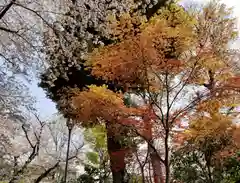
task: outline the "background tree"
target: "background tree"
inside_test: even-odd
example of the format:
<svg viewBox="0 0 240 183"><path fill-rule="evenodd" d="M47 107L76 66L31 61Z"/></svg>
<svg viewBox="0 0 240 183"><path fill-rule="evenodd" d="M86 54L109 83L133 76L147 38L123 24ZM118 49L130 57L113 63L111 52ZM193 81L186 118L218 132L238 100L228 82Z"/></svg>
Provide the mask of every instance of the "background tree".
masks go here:
<svg viewBox="0 0 240 183"><path fill-rule="evenodd" d="M91 150L86 153L86 159L84 164L85 174L82 175L77 179L81 182L90 182L88 181L103 183L111 182L109 158L107 150L106 137L105 127L99 125L91 129L87 129L84 131L84 135L86 143L90 145L90 149Z"/></svg>
<svg viewBox="0 0 240 183"><path fill-rule="evenodd" d="M54 29L50 23L62 12L64 1L53 2L47 1L38 1L32 0L28 1L18 0L4 0L0 2L0 60L0 83L1 87L0 96L0 107L1 115L13 117L21 116L20 111L24 111L26 107L33 109L34 100L29 91L29 81L35 80L32 78L37 78L39 73L45 68L43 55L41 51L43 46L42 42L44 26Z"/></svg>
<svg viewBox="0 0 240 183"><path fill-rule="evenodd" d="M1 142L3 147L5 147L2 151L2 172L1 179L10 182L19 182L20 180L28 182L33 182L37 183L44 180L55 181L63 176L67 139L67 131L64 120L59 117L49 123L42 122L37 116L30 121L25 123L18 123L15 121L4 121L5 127L0 129L5 130L5 135L8 140L6 144L5 141ZM73 135L75 141L72 140L69 160L72 164L70 171L73 177L77 176L79 170L77 169L78 163L82 159L81 152L83 145L83 141L79 129L75 129ZM82 144L78 142L82 140Z"/></svg>
<svg viewBox="0 0 240 183"><path fill-rule="evenodd" d="M228 176L230 182L229 174L227 173L230 169L225 167L229 162L229 157L234 156L239 150L239 144L234 137L235 131L239 130L236 125L232 123L234 117L228 116L224 114L219 113L220 108L213 104L217 101L205 102L204 110L205 114L212 110L214 110L211 116L206 116L202 115L197 117L197 120L192 119L189 127L188 131L185 131L183 135L185 139L184 145L178 150L174 153L173 162L174 170L174 174L177 179L186 182L220 182L227 179ZM237 164L233 163L234 171L238 174ZM183 171L188 173L183 174L182 170ZM201 114L201 112L199 111L196 113Z"/></svg>

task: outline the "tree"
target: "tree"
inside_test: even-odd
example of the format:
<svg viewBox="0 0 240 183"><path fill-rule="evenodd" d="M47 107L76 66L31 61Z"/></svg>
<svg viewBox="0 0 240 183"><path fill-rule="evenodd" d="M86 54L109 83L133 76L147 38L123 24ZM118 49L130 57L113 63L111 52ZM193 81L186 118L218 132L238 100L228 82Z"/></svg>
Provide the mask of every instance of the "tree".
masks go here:
<svg viewBox="0 0 240 183"><path fill-rule="evenodd" d="M54 19L62 13L64 7L67 2L62 0L57 2L47 1L39 1L31 0L27 1L21 0L4 0L0 2L0 37L1 41L0 46L0 60L1 64L0 69L0 83L1 87L0 96L0 113L6 117L11 117L15 118L21 115L19 111L23 111L25 107L33 108L34 98L30 95L28 87L29 82L40 75L38 74L45 69L46 64L44 64L44 56L42 52L43 45L42 41L45 25L51 29L56 30L51 24Z"/></svg>
<svg viewBox="0 0 240 183"><path fill-rule="evenodd" d="M171 141L182 121L192 122L188 118L191 113L197 116L201 114L197 109L206 101L211 100L216 101L221 100L220 105L225 108L237 100L238 86L229 86L228 79L234 76L233 62L234 52L228 49L228 43L236 38L236 30L230 12L225 6L215 2L211 2L205 7L193 12L185 10L174 3L170 3L167 8L163 8L149 18L131 12L124 14L113 15L113 25L110 39L104 35L100 38L106 46L101 47L90 39L87 41L79 36L74 35L75 31L75 23L72 27L63 25L63 31L69 32L70 42L77 46L72 48L66 39L61 42L56 38L48 43L48 45L55 45L56 50L60 50L57 54L49 48L48 52L49 60L59 60L60 63L53 61L53 66L43 78L42 87L47 88L50 96L53 100L57 101L64 114L78 119L80 125L89 126L100 124L106 125L108 140L108 151L110 156L113 175L113 180L124 181L125 157L132 150L122 142L121 136L126 136L133 134L145 140L149 147L151 155L156 154L152 160L155 182L163 182L160 167L164 165L163 171L165 182L170 182L171 176L171 163L170 154L175 150ZM124 103L124 95L130 93L141 98L143 106L127 107ZM82 53L91 52L94 47L100 47L89 54L86 62ZM62 90L64 86L79 88L72 91L68 89ZM69 58L73 58L74 62L70 61L74 67L68 68ZM87 44L82 44L73 37L79 37ZM116 171L116 165L121 165L120 170ZM160 146L155 145L157 140L161 142ZM121 89L122 93L114 92ZM109 89L102 85L107 84ZM63 49L63 44L68 46ZM90 9L86 5L84 9Z"/></svg>
<svg viewBox="0 0 240 183"><path fill-rule="evenodd" d="M121 112L125 108L120 104L121 95L119 100L112 99L114 94L109 91L102 91L100 86L95 88L90 87L89 91L80 92L73 101L77 116L80 120L97 122L98 118L106 120L104 122L114 121L115 123L127 126L132 126L136 133L146 140L146 141L156 154L157 158L156 162L162 162L165 167L165 181L169 183L171 178L170 165L170 153L174 150L170 142L171 138L174 133L174 128L187 116L196 112L196 117L203 114L198 109L202 104L210 100L218 102L214 106L220 101L221 107L229 107L234 101L238 101L236 89L239 87L232 88L228 87L224 80L233 76L234 72L231 66L233 57L232 52L227 47L228 42L235 39L236 33L234 25L234 19L229 18L229 10L222 5L215 2L211 2L198 13L195 22L193 16L174 4L172 4L149 21L149 23L143 24L142 29L136 34L131 32L132 30L130 25L130 31L126 30L127 34L124 40L120 41L96 50L90 55L87 63L91 70L91 74L101 79L109 81L114 81L127 91L140 95L145 103L154 114L151 118L147 116L149 120L142 121L146 126L140 126L141 122L132 119L126 116L142 116L131 108L131 112ZM163 157L159 154L159 150L153 142L148 139L144 133L140 131L144 129L151 124L150 119L154 124L149 128L153 131L153 136L162 137L162 149ZM160 168L156 168L155 182L162 182L158 172ZM126 19L120 20L120 24L131 24L132 20L128 21L129 15ZM185 96L184 104L180 106L175 105ZM96 105L92 106L85 104L92 102ZM210 111L210 115L216 115L214 111ZM139 93L132 89L140 88ZM101 111L96 111L96 106ZM129 118L125 122L123 118ZM192 91L196 88L197 92ZM209 128L214 129L211 125ZM214 20L214 24L210 23ZM136 114L132 114L133 110ZM108 101L108 98L113 100ZM220 32L221 37L218 36Z"/></svg>
<svg viewBox="0 0 240 183"><path fill-rule="evenodd" d="M179 41L182 41L181 38L187 41L183 42L179 51L184 50L184 44L187 45L190 38L185 37L191 35L190 25L187 32L186 30L186 35L181 36L178 32L167 35L177 30L173 28L164 19L164 13L167 15L168 11L167 9L159 18L156 15L156 18L152 20L140 34L134 37L114 45L107 46L101 50L93 54L89 63L93 68L92 74L104 79L105 80L113 80L125 88L131 89L140 86L140 95L143 90L147 90L148 95L151 91L148 89L155 87L158 91L157 85L152 82L154 78L154 74L158 73L162 68L163 70L162 74L170 72L169 68L173 69L179 67L179 63L178 60L170 60L172 56L167 53L168 45L164 45L161 43L165 35L167 39L178 39L178 37L174 37L175 34L180 37ZM156 182L162 181L161 174L156 172L161 170L161 165L159 168L159 162L164 162L158 154L156 159L153 162ZM149 125L152 123L147 121L152 119L148 117L144 123ZM145 140L152 141L152 137L148 138L144 135ZM170 127L166 127L168 121L165 125L166 132L170 130ZM165 88L163 81L159 81ZM166 136L168 142L169 135L168 133ZM166 148L166 152L168 152L168 145ZM168 160L165 161L168 167ZM184 11L181 11L182 15L184 15ZM166 58L162 54L166 53ZM164 67L169 67L165 71ZM149 145L152 149L153 144ZM151 102L157 103L157 100ZM188 20L187 16L184 21ZM174 72L173 73L169 73L171 78L171 76ZM180 54L176 52L172 54ZM121 67L117 66L121 63ZM147 71L152 72L151 75ZM171 8L174 12L174 7ZM171 62L167 63L168 59ZM129 70L126 72L126 67ZM163 47L167 48L165 51ZM166 63L163 61L166 59ZM150 131L152 130L150 126ZM167 83L167 87L169 87Z"/></svg>
<svg viewBox="0 0 240 183"><path fill-rule="evenodd" d="M94 47L97 47L102 44L106 45L114 41L108 33L107 25L108 21L107 16L115 14L118 18L123 12L128 12L131 7L133 8L133 13L147 14L148 19L149 18L154 15L157 11L166 1L152 2L138 1L141 3L132 4L127 1L123 3L120 3L115 1L99 3L95 1L89 6L82 0L77 7L74 0L69 12L66 12L66 17L59 20L60 24L58 24L62 29L58 31L65 37L59 37L54 31L50 31L45 38L45 42L47 58L51 66L46 73L42 75L42 81L40 85L46 90L50 98L57 102L59 110L69 117L71 113L67 112L71 107L68 102L69 97L68 90L63 88L74 88L76 85L81 91L88 85L94 84L99 85L106 84L113 90L121 89L112 81L108 82L98 79L91 75L91 70L85 70L84 62L84 58L87 52L91 52ZM114 6L116 2L118 6ZM89 18L85 16L89 14ZM146 9L146 4L149 4ZM101 11L101 14L97 13Z"/></svg>
<svg viewBox="0 0 240 183"><path fill-rule="evenodd" d="M99 125L100 126L96 126L93 128L87 129L84 131L85 141L90 145L90 149L91 150L86 153L86 159L84 164L85 174L82 175L77 179L81 182L89 182L91 179L93 183L94 182L105 183L110 182L110 174L109 157L107 152L106 135L105 129L104 127Z"/></svg>
<svg viewBox="0 0 240 183"><path fill-rule="evenodd" d="M206 113L210 112L211 116L202 115L202 112L198 111L199 116L196 115L197 120L192 119L190 125L189 129L183 133L184 138L186 139L183 145L174 153L173 162L175 179L187 182L220 182L223 180L231 180L227 172L230 171L229 167L226 167L229 161L229 157L234 156L239 150L239 144L234 137L235 131L239 130L236 125L232 124L233 116L227 116L218 112L221 106L222 105L217 106L215 101L207 101L202 109ZM233 168L237 175L238 170L237 167L239 165L233 163ZM185 175L181 173L186 172Z"/></svg>
<svg viewBox="0 0 240 183"><path fill-rule="evenodd" d="M5 0L0 2L0 37L1 41L0 46L0 60L1 64L0 69L0 109L0 115L9 118L17 118L21 116L25 116L27 114L21 114L22 112L28 110L24 108L33 109L35 100L30 94L28 86L28 82L35 78L44 67L43 64L43 54L41 53L42 45L43 25L49 25L52 20L50 15L54 15L53 4L45 1L36 1L32 0L27 2L20 0Z"/></svg>
<svg viewBox="0 0 240 183"><path fill-rule="evenodd" d="M211 2L205 10L203 15L207 18L204 22L202 16L198 16L198 20L204 27L198 29L201 34L206 34L206 30L213 35L209 36L209 41L208 45L212 44L213 51L219 55L221 60L225 63L232 72L226 73L223 71L226 69L218 59L215 60L218 62L210 61L206 71L201 70L201 73L208 72L209 82L204 84L205 87L209 89L210 94L215 96L211 101L201 102L195 112L195 116L190 118L190 128L187 135L192 141L187 143L176 155L180 152L185 152L180 155L184 158L177 158L174 170L177 176L181 175L179 174L184 168L184 172L188 171L189 173L179 177L182 181L187 182L196 181L196 177L199 177L199 182L220 182L227 173L222 161L226 160L222 156L218 156L221 151L225 152L226 145L229 149L226 151L238 151L235 143L237 142L234 138L232 132L235 128L232 122L235 117L231 111L234 110L235 106L239 101L237 92L239 91L239 86L236 81L238 77L231 77L231 74L235 75L234 71L239 68L237 65L233 65L235 61L232 56L232 50L228 49L227 42L235 37L236 33L234 30L234 19L228 18L226 19L218 17L224 17L224 15L229 14L229 9L222 5ZM230 21L226 26L230 26L229 29L224 29L223 23ZM217 20L212 24L207 24L206 20ZM225 77L229 78L225 83L223 81ZM191 171L185 169L188 165ZM180 165L177 163L184 163L184 166ZM219 32L222 35L218 38ZM185 149L189 152L187 155ZM206 59L211 60L207 56ZM237 167L235 167L235 171L237 171ZM181 136L181 142L183 139Z"/></svg>
<svg viewBox="0 0 240 183"><path fill-rule="evenodd" d="M46 90L50 98L57 103L60 108L61 104L59 95L60 91L64 96L63 88L68 87L73 88L76 84L81 90L87 85L94 84L101 85L106 82L97 79L91 76L90 72L85 70L84 63L86 53L91 52L93 48L103 44L108 44L112 42L111 35L108 30L108 17L115 14L117 18L123 13L130 11L131 7L135 11L145 12L150 9L152 9L150 16L152 16L160 7L163 2L163 4L167 1L160 1L157 3L154 1L149 1L145 2L140 0L138 3L132 4L131 1L125 1L120 3L116 1L105 2L99 3L95 1L92 4L92 8L83 1L79 2L76 7L76 1L73 1L67 12L56 23L60 28L59 31L63 37L56 35L54 31L50 29L46 34L44 39L45 51L50 68L42 76L40 86ZM114 89L113 83L107 83L110 87ZM75 81L75 75L82 80ZM103 12L100 14L97 12ZM145 7L149 6L149 8Z"/></svg>
<svg viewBox="0 0 240 183"><path fill-rule="evenodd" d="M0 178L9 182L18 182L20 181L33 182L37 183L47 179L51 180L52 176L56 181L58 178L58 176L62 176L63 168L63 162L65 162L65 156L67 140L67 136L65 124L65 120L58 118L54 125L54 121L47 123L42 122L36 115L36 121L31 121L28 123L20 123L9 121L5 121L5 131L5 135L9 140L9 145L3 141L2 144L5 148L2 154L3 159L1 164L3 173ZM81 150L84 145L77 142L72 141L71 145L72 143L69 160L73 163L69 170L72 172L76 172L77 161L81 161ZM81 132L79 136L79 130L75 129L73 134L74 140L81 140Z"/></svg>

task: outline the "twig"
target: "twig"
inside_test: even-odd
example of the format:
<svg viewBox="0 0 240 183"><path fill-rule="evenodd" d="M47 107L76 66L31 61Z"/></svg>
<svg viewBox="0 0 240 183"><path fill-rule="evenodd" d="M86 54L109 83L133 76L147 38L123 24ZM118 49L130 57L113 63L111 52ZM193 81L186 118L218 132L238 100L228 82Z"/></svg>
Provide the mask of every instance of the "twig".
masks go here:
<svg viewBox="0 0 240 183"><path fill-rule="evenodd" d="M17 33L19 32L14 30L13 30L0 26L0 30L7 32L16 34Z"/></svg>
<svg viewBox="0 0 240 183"><path fill-rule="evenodd" d="M17 0L13 0L4 8L3 9L0 13L0 21L12 6L15 2Z"/></svg>

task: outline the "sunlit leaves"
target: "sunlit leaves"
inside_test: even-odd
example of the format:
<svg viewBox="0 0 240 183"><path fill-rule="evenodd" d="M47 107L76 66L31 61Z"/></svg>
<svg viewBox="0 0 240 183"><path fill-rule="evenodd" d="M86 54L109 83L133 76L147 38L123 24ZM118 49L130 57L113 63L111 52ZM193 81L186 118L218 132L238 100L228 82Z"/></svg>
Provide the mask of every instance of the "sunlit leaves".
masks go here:
<svg viewBox="0 0 240 183"><path fill-rule="evenodd" d="M105 126L103 125L95 125L94 128L90 128L85 130L84 132L84 136L85 140L91 144L94 148L99 149L97 148L105 149L107 145L106 142L106 133Z"/></svg>
<svg viewBox="0 0 240 183"><path fill-rule="evenodd" d="M73 105L75 109L76 118L84 125L88 125L97 124L101 123L105 121L115 122L124 117L128 117L128 116L136 114L139 112L138 110L133 108L129 108L124 105L123 95L119 93L115 93L107 88L105 85L98 87L94 85L90 85L88 90L84 91L81 92L77 91L72 99Z"/></svg>
<svg viewBox="0 0 240 183"><path fill-rule="evenodd" d="M109 24L110 31L113 36L114 39L116 39L116 41L123 41L130 38L130 39L140 33L142 25L146 20L144 16L141 16L137 14L132 14L126 13L121 16L120 17L118 21L115 16L110 16L109 19L110 23Z"/></svg>
<svg viewBox="0 0 240 183"><path fill-rule="evenodd" d="M101 117L107 120L111 120L115 119L117 114L119 114L121 107L124 106L123 102L121 98L120 94L116 94L112 91L108 90L106 86L98 87L94 85L90 86L89 85L89 89L90 90L77 93L76 97L73 98L73 105L75 106L76 110L76 114L79 119L80 120L84 122L92 121L94 123L98 123Z"/></svg>
<svg viewBox="0 0 240 183"><path fill-rule="evenodd" d="M218 114L220 115L211 116L213 117L204 116L196 120L191 122L190 129L189 128L190 134L190 138L196 140L196 142L199 141L206 139L207 140L208 138L217 140L217 138L221 138L226 134L228 133L228 129L232 130L231 129L231 120L225 116Z"/></svg>
<svg viewBox="0 0 240 183"><path fill-rule="evenodd" d="M93 68L92 74L105 80L115 81L119 84L127 88L130 87L140 87L144 88L149 84L156 87L156 82L155 73L159 73L166 69L170 72L179 71L178 69L182 66L182 62L178 60L178 57L194 43L194 37L192 24L188 23L191 21L187 18L177 21L177 25L172 26L169 22L168 17L169 16L157 15L151 19L149 23L142 23L142 25L137 28L132 25L136 22L135 17L131 17L128 15L121 18L118 23L119 25L124 24L125 28L119 28L120 32L116 30L117 37L122 41L97 50L90 55L88 61L88 65ZM165 14L169 13L170 17L172 12L166 12ZM125 31L130 34L126 36ZM133 31L138 31L134 33L130 33ZM183 15L183 10L180 11ZM121 36L122 33L125 36Z"/></svg>
<svg viewBox="0 0 240 183"><path fill-rule="evenodd" d="M110 152L109 155L117 159L113 162L121 161L121 168L125 166L123 159L126 151L119 134L125 137L130 134L129 129L134 129L134 133L148 140L159 139L163 137L168 140L176 133L173 128L176 126L187 129L183 133L179 132L175 137L177 143L190 145L190 150L197 151L201 153L211 153L208 158L216 157L220 151L233 146L234 136L238 136L232 123L235 116L222 112L223 108L229 108L233 103L237 105L236 92L229 88L225 92L227 78L233 77L234 73L230 63L232 58L226 46L226 42L220 39L218 32L225 25L231 24L231 20L219 14L209 17L210 6L206 7L195 16L188 14L183 8L171 3L168 8L162 10L147 22L141 17L137 17L124 14L118 19L112 18L112 25L111 30L114 37L114 43L97 49L88 56L86 64L90 69L93 76L121 86L127 92L131 91L143 98L145 104L153 105L154 114L137 106L125 106L123 94L111 92L105 85L100 87L92 85L84 91L77 91L73 99L73 107L76 112L76 117L84 126L106 123L108 136L118 141L119 150ZM165 140L165 152L173 150L168 141ZM210 22L214 20L219 23L213 27ZM185 97L182 103L178 104L182 96ZM184 127L181 123L184 121L189 124ZM236 80L228 82L235 86ZM193 84L197 92L192 91ZM156 97L151 94L156 90ZM168 161L164 167L169 167ZM224 37L230 41L230 37ZM181 105L177 110L177 105ZM121 160L116 158L121 157Z"/></svg>
<svg viewBox="0 0 240 183"><path fill-rule="evenodd" d="M88 152L86 155L88 159L91 163L96 165L97 164L99 163L98 154L95 152Z"/></svg>
<svg viewBox="0 0 240 183"><path fill-rule="evenodd" d="M210 77L209 71L210 69L213 74L216 86L220 82L222 82L229 78L233 76L233 70L234 58L229 48L229 43L235 39L237 35L236 30L235 19L232 15L232 10L219 2L215 1L212 1L191 13L196 18L195 27L194 29L197 37L197 43L194 47L193 51L194 55L190 60L189 64L192 68L194 64L196 70L194 74L191 79L193 83L201 84L208 82Z"/></svg>

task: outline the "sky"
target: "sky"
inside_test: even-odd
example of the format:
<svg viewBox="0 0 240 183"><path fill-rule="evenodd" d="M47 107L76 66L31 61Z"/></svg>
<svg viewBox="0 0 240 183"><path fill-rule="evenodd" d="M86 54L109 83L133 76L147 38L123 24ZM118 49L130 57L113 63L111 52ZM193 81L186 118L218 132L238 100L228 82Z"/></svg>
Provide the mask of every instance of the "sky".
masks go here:
<svg viewBox="0 0 240 183"><path fill-rule="evenodd" d="M36 106L37 109L41 118L45 120L50 119L53 114L57 112L55 104L49 99L46 97L45 93L42 89L37 86L37 81L34 81L30 86L31 91L33 95L34 96L35 96L37 101ZM237 22L237 26L240 31L240 1L240 0L222 0L221 2L225 3L228 7L233 7L234 15L237 19L239 19ZM240 48L240 39L236 41L232 46L236 48ZM207 0L192 0L192 2L207 2ZM184 0L180 3L189 3L189 0Z"/></svg>
<svg viewBox="0 0 240 183"><path fill-rule="evenodd" d="M42 88L38 87L38 83L37 81L33 81L30 86L30 90L33 96L36 97L37 102L36 103L36 108L38 112L39 117L43 120L47 120L53 116L53 114L57 113L56 105L49 99L48 98Z"/></svg>

